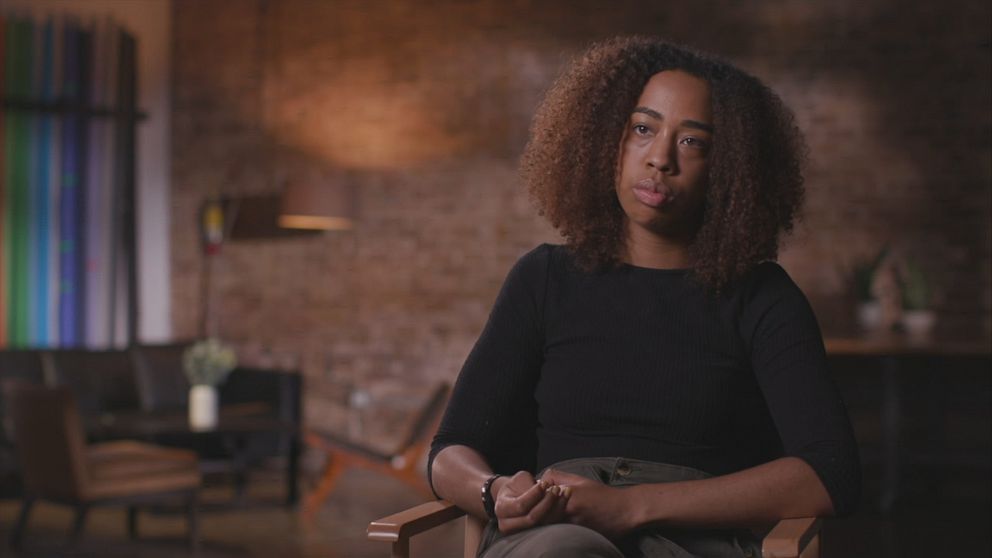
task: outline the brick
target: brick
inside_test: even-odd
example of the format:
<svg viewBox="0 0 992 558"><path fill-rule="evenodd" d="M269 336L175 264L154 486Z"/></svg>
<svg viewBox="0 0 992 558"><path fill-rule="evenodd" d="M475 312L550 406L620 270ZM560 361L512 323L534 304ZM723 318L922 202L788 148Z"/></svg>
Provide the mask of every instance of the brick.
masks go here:
<svg viewBox="0 0 992 558"><path fill-rule="evenodd" d="M782 252L783 264L809 295L826 328L849 321L848 270L887 243L924 263L939 293L939 327L948 332L992 332L990 197L990 71L987 3L956 0L943 3L841 0L739 3L726 0L695 4L549 1L479 2L177 0L175 7L172 229L172 304L176 337L197 335L202 271L195 210L207 195L277 192L283 179L298 173L352 181L358 192L359 220L355 231L302 239L230 243L217 258L213 290L221 336L233 342L297 355L308 381L307 420L344 427L347 417L341 384L389 389L454 377L484 324L502 279L517 257L541 242L558 237L535 213L521 189L515 167L535 105L563 63L592 40L620 33L656 33L724 55L765 80L792 106L810 147L806 220Z"/></svg>

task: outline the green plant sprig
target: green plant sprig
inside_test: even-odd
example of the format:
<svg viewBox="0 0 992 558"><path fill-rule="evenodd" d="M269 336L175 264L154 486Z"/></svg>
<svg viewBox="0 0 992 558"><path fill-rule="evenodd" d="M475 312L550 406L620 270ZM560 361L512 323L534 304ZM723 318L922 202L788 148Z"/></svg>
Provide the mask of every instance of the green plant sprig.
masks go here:
<svg viewBox="0 0 992 558"><path fill-rule="evenodd" d="M902 283L902 305L905 310L925 310L929 308L931 295L930 285L925 273L916 262L909 260L905 264L903 272Z"/></svg>
<svg viewBox="0 0 992 558"><path fill-rule="evenodd" d="M859 263L854 266L853 275L854 288L859 301L865 302L873 300L875 297L872 291L872 287L876 273L883 262L889 254L889 247L885 245L874 258L868 261Z"/></svg>
<svg viewBox="0 0 992 558"><path fill-rule="evenodd" d="M236 367L237 363L235 352L217 339L210 338L194 344L185 351L183 357L184 370L191 385L205 385L216 386L223 382L231 371Z"/></svg>

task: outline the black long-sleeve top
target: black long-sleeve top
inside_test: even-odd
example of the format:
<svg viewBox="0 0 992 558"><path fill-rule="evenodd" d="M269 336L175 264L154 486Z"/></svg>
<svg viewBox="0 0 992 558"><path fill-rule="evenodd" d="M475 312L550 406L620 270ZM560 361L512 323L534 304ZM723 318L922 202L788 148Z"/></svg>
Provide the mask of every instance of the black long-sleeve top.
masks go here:
<svg viewBox="0 0 992 558"><path fill-rule="evenodd" d="M838 515L850 514L859 500L861 479L857 448L846 412L828 373L820 330L806 298L780 266L764 262L719 297L707 293L683 270L660 270L624 265L602 272L579 271L564 246L542 245L521 258L509 273L482 334L463 367L431 449L430 462L447 445L462 444L481 452L495 472L535 471L570 458L615 456L688 466L715 475L731 473L784 456L795 456L809 463L826 487Z"/></svg>

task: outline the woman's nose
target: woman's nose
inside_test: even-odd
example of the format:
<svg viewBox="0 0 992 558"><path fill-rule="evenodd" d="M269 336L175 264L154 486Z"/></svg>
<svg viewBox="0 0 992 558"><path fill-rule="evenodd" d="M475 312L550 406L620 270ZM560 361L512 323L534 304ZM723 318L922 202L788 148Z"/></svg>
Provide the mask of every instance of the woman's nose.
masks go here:
<svg viewBox="0 0 992 558"><path fill-rule="evenodd" d="M671 174L677 172L678 168L675 153L675 144L673 136L669 134L659 134L648 150L647 159L647 164L662 173L667 174Z"/></svg>

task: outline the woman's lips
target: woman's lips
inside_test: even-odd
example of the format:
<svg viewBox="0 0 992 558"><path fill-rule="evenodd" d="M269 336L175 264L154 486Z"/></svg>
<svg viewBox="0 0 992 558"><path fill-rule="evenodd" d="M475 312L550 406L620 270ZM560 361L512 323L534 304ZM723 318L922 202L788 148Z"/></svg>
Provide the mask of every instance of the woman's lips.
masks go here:
<svg viewBox="0 0 992 558"><path fill-rule="evenodd" d="M654 208L658 208L669 205L675 199L675 194L673 190L662 183L656 182L650 179L645 179L638 182L634 185L633 192L636 199L644 204Z"/></svg>

